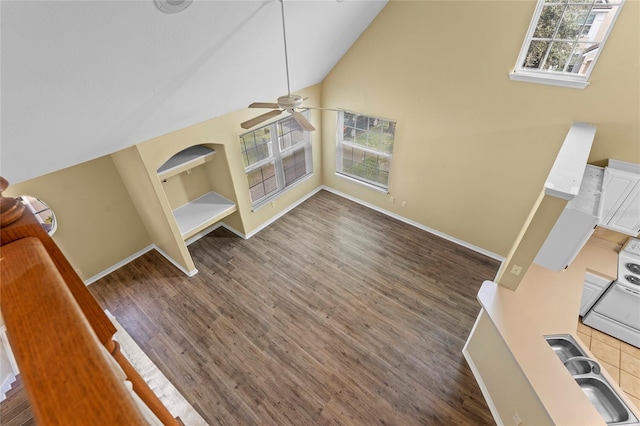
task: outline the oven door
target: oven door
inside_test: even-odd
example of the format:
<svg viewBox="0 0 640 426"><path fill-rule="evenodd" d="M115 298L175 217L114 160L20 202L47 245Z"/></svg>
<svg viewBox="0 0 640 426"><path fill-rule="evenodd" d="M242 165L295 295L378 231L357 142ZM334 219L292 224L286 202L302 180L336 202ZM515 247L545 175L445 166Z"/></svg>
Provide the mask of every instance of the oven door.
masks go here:
<svg viewBox="0 0 640 426"><path fill-rule="evenodd" d="M593 311L598 313L603 316L640 331L640 291L621 285L615 282L596 304L593 308Z"/></svg>

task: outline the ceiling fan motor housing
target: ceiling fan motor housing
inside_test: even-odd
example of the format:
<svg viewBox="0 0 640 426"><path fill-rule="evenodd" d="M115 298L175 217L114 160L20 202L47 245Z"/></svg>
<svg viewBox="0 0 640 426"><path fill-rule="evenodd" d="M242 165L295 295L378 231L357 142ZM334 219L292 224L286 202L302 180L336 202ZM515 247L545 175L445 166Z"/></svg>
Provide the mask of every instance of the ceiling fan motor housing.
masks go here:
<svg viewBox="0 0 640 426"><path fill-rule="evenodd" d="M279 97L277 100L277 103L280 108L285 110L290 111L296 108L301 108L303 104L303 97L299 95L291 94Z"/></svg>

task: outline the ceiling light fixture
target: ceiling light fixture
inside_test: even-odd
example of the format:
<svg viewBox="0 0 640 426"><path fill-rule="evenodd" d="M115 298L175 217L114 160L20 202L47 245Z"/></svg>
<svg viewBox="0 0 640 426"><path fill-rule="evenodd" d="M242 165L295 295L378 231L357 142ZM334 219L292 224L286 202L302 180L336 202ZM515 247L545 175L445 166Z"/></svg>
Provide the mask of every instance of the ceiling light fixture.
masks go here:
<svg viewBox="0 0 640 426"><path fill-rule="evenodd" d="M165 13L171 14L180 12L184 10L190 6L193 0L154 0L155 4L159 10Z"/></svg>

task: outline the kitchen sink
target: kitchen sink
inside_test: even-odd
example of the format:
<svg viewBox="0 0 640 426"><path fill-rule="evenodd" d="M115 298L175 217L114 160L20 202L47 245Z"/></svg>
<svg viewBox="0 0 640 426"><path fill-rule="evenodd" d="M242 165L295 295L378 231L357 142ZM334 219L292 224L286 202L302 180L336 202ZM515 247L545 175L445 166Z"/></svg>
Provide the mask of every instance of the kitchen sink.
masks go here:
<svg viewBox="0 0 640 426"><path fill-rule="evenodd" d="M579 346L575 340L571 335L553 335L551 336L545 336L548 343L563 363L568 359L577 356L584 356L586 355Z"/></svg>
<svg viewBox="0 0 640 426"><path fill-rule="evenodd" d="M561 335L549 335L545 337L550 346L574 378L583 392L602 417L605 422L610 425L640 425L638 420L601 373L599 364L594 360L589 358L572 336L568 334Z"/></svg>
<svg viewBox="0 0 640 426"><path fill-rule="evenodd" d="M622 424L630 420L630 414L624 404L620 399L615 391L604 381L595 377L576 377L576 381L582 390L603 418L607 424Z"/></svg>

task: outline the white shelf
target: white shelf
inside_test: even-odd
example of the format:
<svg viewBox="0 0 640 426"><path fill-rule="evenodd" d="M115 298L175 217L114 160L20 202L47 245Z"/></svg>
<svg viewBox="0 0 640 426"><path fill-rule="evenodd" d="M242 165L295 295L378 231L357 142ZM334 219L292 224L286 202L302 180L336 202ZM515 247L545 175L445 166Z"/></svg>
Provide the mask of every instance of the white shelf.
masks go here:
<svg viewBox="0 0 640 426"><path fill-rule="evenodd" d="M215 150L202 145L195 145L177 153L164 163L157 171L158 175L161 179L165 179L200 165L214 158L215 154Z"/></svg>
<svg viewBox="0 0 640 426"><path fill-rule="evenodd" d="M172 210L183 239L187 239L207 227L222 219L237 210L236 206L234 202L214 192L210 192L193 200L188 203Z"/></svg>

